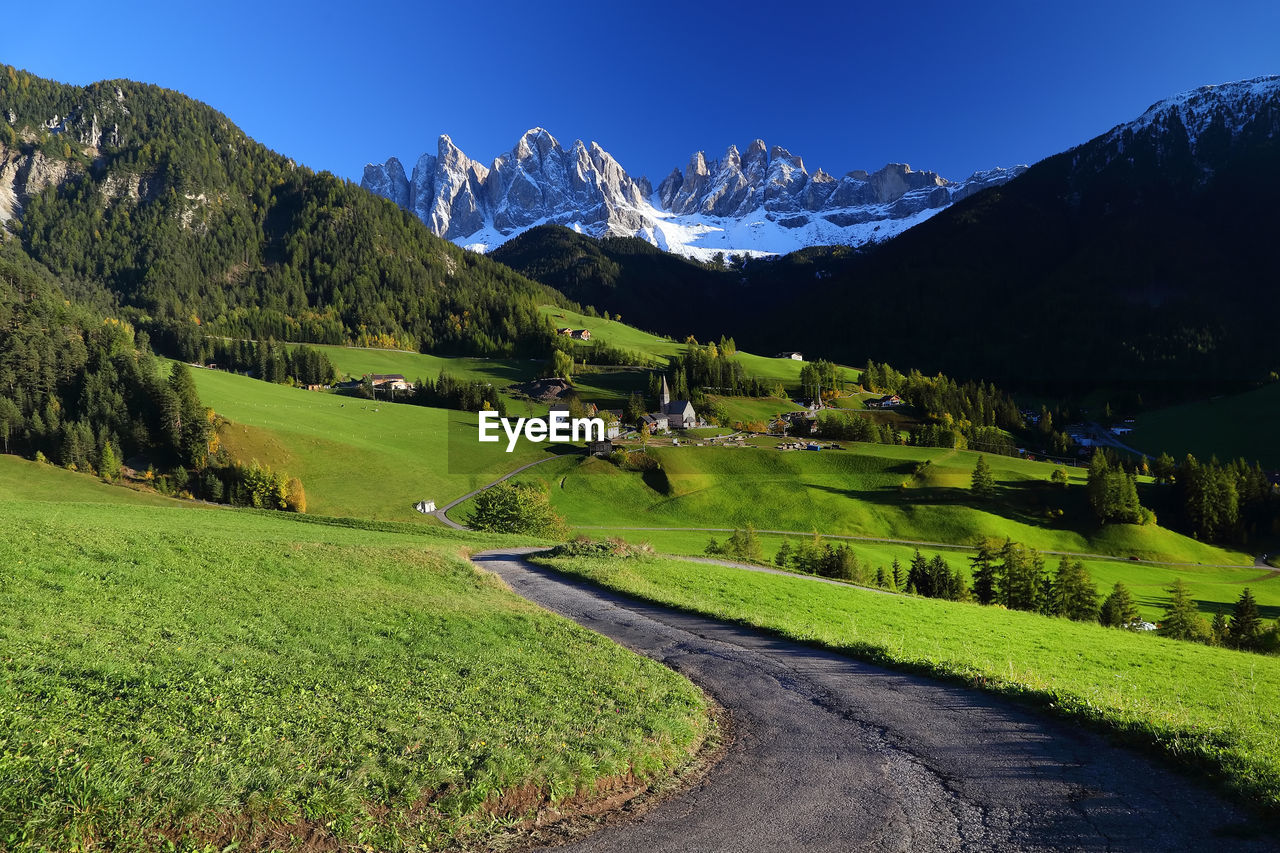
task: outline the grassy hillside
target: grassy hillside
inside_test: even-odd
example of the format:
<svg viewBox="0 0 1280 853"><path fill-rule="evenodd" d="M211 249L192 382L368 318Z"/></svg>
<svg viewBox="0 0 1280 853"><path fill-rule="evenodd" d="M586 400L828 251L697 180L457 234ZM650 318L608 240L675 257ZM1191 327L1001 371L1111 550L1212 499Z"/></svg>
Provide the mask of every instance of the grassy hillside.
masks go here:
<svg viewBox="0 0 1280 853"><path fill-rule="evenodd" d="M250 139L224 115L177 92L126 80L104 81L81 87L45 80L10 66L0 66L0 160L16 157L15 170L25 172L38 157L51 163L37 167L56 178L24 203L20 221L9 222L30 254L65 280L92 284L106 305L118 300L121 316L148 327L161 350L189 361L200 360L203 334L331 343L393 342L402 348L484 355L541 354L550 340L535 308L542 302L566 302L559 292L528 280L501 264L436 237L420 220L391 203L331 174L308 169Z"/></svg>
<svg viewBox="0 0 1280 853"><path fill-rule="evenodd" d="M995 608L881 594L722 567L651 558L620 560L560 559L538 561L619 591L723 619L755 625L801 641L813 642L877 662L959 679L980 688L1031 699L1075 719L1103 725L1193 767L1208 769L1246 798L1272 811L1280 807L1280 709L1271 698L1280 694L1280 659L1209 647Z"/></svg>
<svg viewBox="0 0 1280 853"><path fill-rule="evenodd" d="M625 324L626 316L620 321L592 317L558 306L544 305L539 310L557 326L591 330L593 340L602 340L611 345L663 357L683 353L685 343L642 331ZM737 356L748 375L782 382L789 387L798 385L801 369L805 362L782 358L776 358L739 351ZM855 381L861 372L853 368L845 368L848 381Z"/></svg>
<svg viewBox="0 0 1280 853"><path fill-rule="evenodd" d="M1226 567L1153 565L1121 559L1081 559L1097 588L1101 601L1117 582L1123 582L1129 589L1142 615L1147 621L1158 622L1165 612L1169 598L1168 587L1179 577L1185 582L1190 596L1207 619L1220 612L1228 617L1243 588L1249 586L1258 603L1261 615L1267 619L1280 618L1280 573L1254 567ZM637 544L648 544L661 553L675 555L702 556L711 537L723 544L729 533L685 530L637 530L624 527L581 527L577 532L595 539L614 537ZM896 558L905 571L916 549L912 546L860 540L840 540L827 537L825 543L849 545L858 557L873 568L884 567L888 572ZM921 551L927 556L940 553L952 568L960 568L970 583L969 559L974 551L965 548L922 547ZM786 538L794 548L812 534L783 535L759 533L765 560L772 560ZM1051 570L1057 567L1058 558L1049 554L1045 560Z"/></svg>
<svg viewBox="0 0 1280 853"><path fill-rule="evenodd" d="M302 479L311 513L405 520L422 517L411 508L420 499L434 499L439 505L545 454L544 446L521 441L512 454L504 453L505 444L479 444L474 413L362 400L290 388L223 372L195 369L194 375L201 400L230 422L219 435L236 458L261 463Z"/></svg>
<svg viewBox="0 0 1280 853"><path fill-rule="evenodd" d="M752 524L761 529L852 534L967 545L984 536L1007 537L1040 549L1106 554L1174 562L1250 565L1253 557L1200 543L1157 526L1112 525L1102 528L1049 519L1048 514L1066 508L1065 519L1086 518L1083 469L1073 469L1074 488L1061 489L1048 482L1053 466L1006 457L986 456L998 483L998 496L987 505L975 505L967 489L977 454L965 451L855 443L842 451L783 453L767 448L651 447L663 471L643 474L625 471L604 460L563 459L527 472L524 477L542 479L552 485L552 501L573 524L610 526L732 527Z"/></svg>
<svg viewBox="0 0 1280 853"><path fill-rule="evenodd" d="M707 731L704 700L697 689L676 674L521 600L456 556L459 549L486 540L449 533L395 533L308 523L306 517L238 511L3 500L5 535L1 540L0 672L0 832L5 850L159 849L175 837L194 847L276 847L292 835L324 847L366 845L380 849L435 849L616 777L649 775L683 761ZM74 475L45 470L27 478L66 486Z"/></svg>
<svg viewBox="0 0 1280 853"><path fill-rule="evenodd" d="M191 503L165 497L153 492L137 491L123 486L109 485L94 477L8 455L0 455L0 501L30 501L76 503L100 503L163 507L192 507Z"/></svg>
<svg viewBox="0 0 1280 853"><path fill-rule="evenodd" d="M1222 460L1243 458L1250 462L1256 461L1269 470L1280 469L1280 444L1276 440L1276 423L1280 421L1280 383L1273 383L1246 393L1190 403L1143 414L1137 421L1133 434L1124 439L1132 446L1154 456L1167 451L1177 460L1188 452L1205 460L1216 454Z"/></svg>

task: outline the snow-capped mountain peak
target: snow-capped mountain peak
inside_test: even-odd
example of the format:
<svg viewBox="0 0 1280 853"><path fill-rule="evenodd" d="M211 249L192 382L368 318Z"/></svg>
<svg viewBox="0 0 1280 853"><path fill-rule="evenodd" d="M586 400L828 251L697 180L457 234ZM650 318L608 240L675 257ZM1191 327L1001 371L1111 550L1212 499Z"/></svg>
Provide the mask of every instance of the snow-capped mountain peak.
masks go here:
<svg viewBox="0 0 1280 853"><path fill-rule="evenodd" d="M415 213L437 234L483 252L538 224L559 223L596 236L639 236L663 248L704 259L718 253L774 254L820 244L859 244L892 236L978 189L1007 181L1026 167L980 171L964 181L954 184L931 172L916 172L902 164L889 164L877 172L853 171L838 180L820 169L810 174L800 156L756 138L742 150L731 144L720 159L709 161L703 151L694 153L683 171L676 167L654 190L645 178L633 179L599 143L576 141L566 150L545 128L535 127L524 133L510 151L494 159L489 169L466 157L446 134L440 137L435 155L423 154L408 177L397 158L366 166L361 185Z"/></svg>

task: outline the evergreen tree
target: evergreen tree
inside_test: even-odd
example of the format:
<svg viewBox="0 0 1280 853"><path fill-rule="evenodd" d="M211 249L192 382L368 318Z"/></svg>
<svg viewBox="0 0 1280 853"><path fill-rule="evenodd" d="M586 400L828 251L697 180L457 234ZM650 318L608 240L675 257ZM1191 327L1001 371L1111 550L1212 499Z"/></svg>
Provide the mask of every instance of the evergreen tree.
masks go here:
<svg viewBox="0 0 1280 853"><path fill-rule="evenodd" d="M994 494L996 485L993 473L982 455L979 456L971 476L971 491L974 496L984 500L990 498Z"/></svg>
<svg viewBox="0 0 1280 853"><path fill-rule="evenodd" d="M984 539L978 544L976 554L970 558L973 587L973 596L980 603L986 605L995 602L999 580L997 574L996 552L990 540Z"/></svg>
<svg viewBox="0 0 1280 853"><path fill-rule="evenodd" d="M113 482L119 477L121 468L117 455L110 442L105 442L99 454L99 474L105 482Z"/></svg>
<svg viewBox="0 0 1280 853"><path fill-rule="evenodd" d="M1228 624L1225 615L1219 611L1214 614L1210 628L1213 644L1221 646L1226 644L1228 640Z"/></svg>
<svg viewBox="0 0 1280 853"><path fill-rule="evenodd" d="M1042 595L1043 559L1037 551L1007 540L1000 553L1001 563L998 569L999 585L996 599L1008 609L1038 611Z"/></svg>
<svg viewBox="0 0 1280 853"><path fill-rule="evenodd" d="M1207 641L1210 636L1209 626L1199 614L1184 581L1178 577L1168 589L1170 600L1158 631L1163 636L1190 641Z"/></svg>
<svg viewBox="0 0 1280 853"><path fill-rule="evenodd" d="M928 562L918 549L916 549L908 569L907 582L908 588L914 590L917 594L932 598L932 588Z"/></svg>
<svg viewBox="0 0 1280 853"><path fill-rule="evenodd" d="M890 575L895 590L903 590L906 577L899 559L895 557L892 563Z"/></svg>
<svg viewBox="0 0 1280 853"><path fill-rule="evenodd" d="M1061 559L1052 582L1048 598L1047 609L1048 614L1067 618L1078 621L1097 621L1099 617L1099 608L1096 588L1089 574L1080 561L1070 562L1065 554Z"/></svg>
<svg viewBox="0 0 1280 853"><path fill-rule="evenodd" d="M1117 582L1103 604L1099 616L1100 623L1106 627L1128 628L1141 620L1139 612L1130 592L1123 583Z"/></svg>
<svg viewBox="0 0 1280 853"><path fill-rule="evenodd" d="M774 561L776 565L782 568L788 567L791 558L792 552L791 544L789 539L784 538L782 543L778 551Z"/></svg>
<svg viewBox="0 0 1280 853"><path fill-rule="evenodd" d="M1234 606L1232 616L1226 634L1227 644L1239 649L1257 650L1262 633L1262 624L1258 606L1250 589L1245 587Z"/></svg>

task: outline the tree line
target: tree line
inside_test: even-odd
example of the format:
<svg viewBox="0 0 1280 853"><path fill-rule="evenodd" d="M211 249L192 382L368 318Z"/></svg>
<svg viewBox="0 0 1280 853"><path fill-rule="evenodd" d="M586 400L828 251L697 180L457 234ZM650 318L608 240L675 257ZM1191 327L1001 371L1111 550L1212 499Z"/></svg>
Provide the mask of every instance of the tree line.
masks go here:
<svg viewBox="0 0 1280 853"><path fill-rule="evenodd" d="M812 537L793 542L790 537L784 538L771 563L780 568L924 597L994 606L1131 630L1148 629L1127 586L1119 581L1103 599L1084 563L1062 554L1055 569L1049 569L1041 551L1010 541L983 540L968 559L968 579L960 566L951 566L941 553L928 558L917 548L906 567L895 557L890 566L873 566L846 544L831 544L815 533ZM1161 636L1259 652L1280 652L1280 624L1265 625L1251 590L1244 588L1229 617L1219 612L1210 623L1202 617L1184 582L1179 577L1168 589L1169 601L1156 632ZM723 543L712 537L705 549L705 554L761 564L768 564L757 530L751 525L735 530Z"/></svg>

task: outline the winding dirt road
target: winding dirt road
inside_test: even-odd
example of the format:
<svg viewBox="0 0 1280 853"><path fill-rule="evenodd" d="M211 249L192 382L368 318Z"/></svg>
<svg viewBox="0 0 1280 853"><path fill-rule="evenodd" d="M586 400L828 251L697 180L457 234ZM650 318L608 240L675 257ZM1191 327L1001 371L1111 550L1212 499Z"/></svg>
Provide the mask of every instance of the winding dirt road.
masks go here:
<svg viewBox="0 0 1280 853"><path fill-rule="evenodd" d="M735 737L724 759L698 787L673 797L634 822L613 825L561 849L569 851L742 851L1055 851L1272 850L1267 830L1196 781L1097 736L983 693L877 667L733 625L634 600L526 563L519 549L477 555L475 564L502 577L517 593L679 671L711 693L730 713Z"/></svg>

